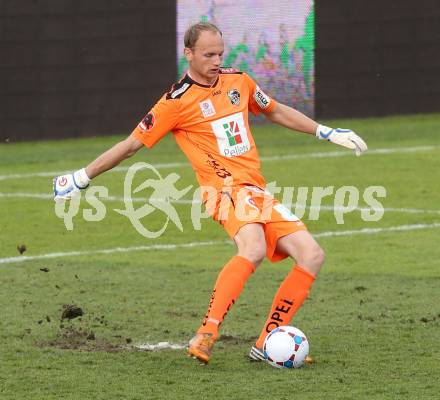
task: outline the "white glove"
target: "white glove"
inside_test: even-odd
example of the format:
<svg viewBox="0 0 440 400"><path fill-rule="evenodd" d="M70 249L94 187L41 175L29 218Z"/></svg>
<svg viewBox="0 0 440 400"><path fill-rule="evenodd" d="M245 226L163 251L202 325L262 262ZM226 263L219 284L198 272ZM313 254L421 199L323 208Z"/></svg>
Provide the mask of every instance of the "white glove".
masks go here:
<svg viewBox="0 0 440 400"><path fill-rule="evenodd" d="M84 168L77 171L72 174L68 174L56 177L53 181L54 199L57 202L68 200L78 195L79 195L81 189L84 189L88 187L90 180L86 173Z"/></svg>
<svg viewBox="0 0 440 400"><path fill-rule="evenodd" d="M317 138L321 140L327 140L331 142L353 150L355 150L356 155L359 156L368 149L367 144L363 141L364 140L351 130L347 129L341 129L339 128L335 129L321 125L318 125L316 132Z"/></svg>

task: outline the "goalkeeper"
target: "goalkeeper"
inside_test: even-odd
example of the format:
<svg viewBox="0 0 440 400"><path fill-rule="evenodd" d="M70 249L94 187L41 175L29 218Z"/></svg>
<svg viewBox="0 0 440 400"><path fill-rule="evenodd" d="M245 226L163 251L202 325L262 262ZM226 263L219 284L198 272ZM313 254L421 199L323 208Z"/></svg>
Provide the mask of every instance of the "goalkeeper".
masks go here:
<svg viewBox="0 0 440 400"><path fill-rule="evenodd" d="M141 121L128 138L116 144L84 168L73 173L55 178L54 183L55 200L68 199L81 189L86 188L93 178L114 167L144 146L151 148L170 131L192 165L201 186L214 188L215 197L205 196L204 201L211 216L221 224L235 243L237 252L223 267L216 280L205 318L189 345L188 354L208 364L220 326L231 306L235 303L248 279L265 257L274 263L290 256L294 265L275 294L267 319L256 342L252 347L249 355L252 360L263 360L262 348L266 335L279 325L287 325L303 303L324 261L324 253L302 222L265 190L265 182L260 172L260 162L248 120L249 111L256 115L262 113L271 121L295 131L306 133L353 150L358 155L367 150L365 142L351 130L330 128L321 125L292 108L277 102L269 96L246 74L230 68L221 69L224 47L221 30L209 23L198 23L187 29L184 38L184 53L189 65L187 73L156 104ZM223 189L225 184L232 189L226 193Z"/></svg>

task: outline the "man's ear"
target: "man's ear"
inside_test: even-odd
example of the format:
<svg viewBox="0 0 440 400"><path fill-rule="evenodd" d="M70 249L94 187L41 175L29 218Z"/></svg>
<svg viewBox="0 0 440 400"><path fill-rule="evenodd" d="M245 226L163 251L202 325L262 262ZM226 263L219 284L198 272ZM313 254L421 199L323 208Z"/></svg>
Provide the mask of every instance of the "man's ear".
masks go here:
<svg viewBox="0 0 440 400"><path fill-rule="evenodd" d="M193 53L191 49L186 47L184 49L184 55L186 58L186 59L188 62L192 60L193 56Z"/></svg>

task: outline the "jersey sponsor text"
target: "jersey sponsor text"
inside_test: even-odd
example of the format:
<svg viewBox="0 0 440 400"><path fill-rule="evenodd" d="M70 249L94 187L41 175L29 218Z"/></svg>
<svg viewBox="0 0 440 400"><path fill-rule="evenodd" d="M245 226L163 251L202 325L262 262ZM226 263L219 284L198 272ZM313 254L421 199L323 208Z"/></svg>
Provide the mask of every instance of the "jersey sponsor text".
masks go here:
<svg viewBox="0 0 440 400"><path fill-rule="evenodd" d="M220 154L226 157L234 157L239 156L249 151L251 147L248 136L243 117L243 113L239 112L212 122L211 125L216 138Z"/></svg>

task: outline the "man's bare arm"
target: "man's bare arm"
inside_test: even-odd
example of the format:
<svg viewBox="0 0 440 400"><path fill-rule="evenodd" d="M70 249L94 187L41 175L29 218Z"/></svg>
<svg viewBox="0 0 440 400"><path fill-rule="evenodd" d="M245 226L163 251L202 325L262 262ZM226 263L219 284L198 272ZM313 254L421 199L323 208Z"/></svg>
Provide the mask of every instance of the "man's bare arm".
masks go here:
<svg viewBox="0 0 440 400"><path fill-rule="evenodd" d="M306 133L315 135L318 127L318 123L313 120L300 112L290 107L280 103L277 103L273 111L269 113L265 114L267 118L273 122L286 127L293 130Z"/></svg>
<svg viewBox="0 0 440 400"><path fill-rule="evenodd" d="M124 160L135 154L144 145L132 134L124 140L118 143L91 162L85 169L87 176L91 179L116 166Z"/></svg>
<svg viewBox="0 0 440 400"><path fill-rule="evenodd" d="M280 103L277 103L274 109L270 112L266 114L266 117L273 122L293 130L315 135L319 140L326 140L350 149L355 151L358 156L367 150L368 148L363 139L350 129L335 129L319 124L310 118L298 111L290 107Z"/></svg>
<svg viewBox="0 0 440 400"><path fill-rule="evenodd" d="M68 200L80 193L80 190L88 187L90 180L106 171L111 169L118 165L119 163L135 154L143 145L132 133L128 138L118 143L108 150L99 156L86 167L69 174L56 177L53 182L54 196L55 201L61 201Z"/></svg>

